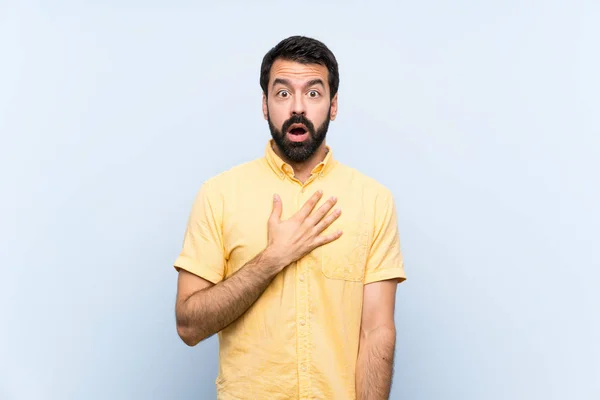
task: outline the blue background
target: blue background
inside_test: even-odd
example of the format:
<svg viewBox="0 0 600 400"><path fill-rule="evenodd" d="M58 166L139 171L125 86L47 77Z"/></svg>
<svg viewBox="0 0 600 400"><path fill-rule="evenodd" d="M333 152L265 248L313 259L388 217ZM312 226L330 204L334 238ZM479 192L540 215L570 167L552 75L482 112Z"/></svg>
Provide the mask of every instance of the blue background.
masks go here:
<svg viewBox="0 0 600 400"><path fill-rule="evenodd" d="M299 33L323 40L339 58L341 79L338 118L330 127L328 141L338 158L386 184L395 195L408 280L399 287L397 312L398 342L392 399L433 400L600 399L599 199L600 5L597 1L500 1L298 2L206 3L187 1L22 1L0 1L0 322L0 399L214 399L217 362L216 337L190 349L177 338L174 316L176 274L171 265L179 252L192 199L203 180L232 166L262 155L269 132L261 113L259 69L262 56L282 38Z"/></svg>

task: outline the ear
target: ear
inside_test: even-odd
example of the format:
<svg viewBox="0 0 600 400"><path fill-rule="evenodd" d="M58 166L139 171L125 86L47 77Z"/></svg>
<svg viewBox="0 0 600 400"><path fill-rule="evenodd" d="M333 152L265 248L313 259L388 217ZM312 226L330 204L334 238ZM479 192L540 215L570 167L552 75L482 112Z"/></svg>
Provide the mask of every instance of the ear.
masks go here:
<svg viewBox="0 0 600 400"><path fill-rule="evenodd" d="M268 120L268 108L267 101L267 97L263 92L262 101L262 106L263 116L265 120Z"/></svg>
<svg viewBox="0 0 600 400"><path fill-rule="evenodd" d="M332 99L331 102L330 120L332 121L336 118L338 110L338 94L336 93Z"/></svg>

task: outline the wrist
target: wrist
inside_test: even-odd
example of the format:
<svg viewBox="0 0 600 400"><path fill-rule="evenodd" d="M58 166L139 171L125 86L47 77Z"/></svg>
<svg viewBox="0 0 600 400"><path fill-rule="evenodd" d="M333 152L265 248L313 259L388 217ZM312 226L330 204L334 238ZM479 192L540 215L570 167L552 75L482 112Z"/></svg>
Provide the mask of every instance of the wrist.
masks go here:
<svg viewBox="0 0 600 400"><path fill-rule="evenodd" d="M269 271L272 271L273 275L275 275L285 268L289 264L276 250L269 246L267 246L261 254L261 259L262 263L266 266Z"/></svg>

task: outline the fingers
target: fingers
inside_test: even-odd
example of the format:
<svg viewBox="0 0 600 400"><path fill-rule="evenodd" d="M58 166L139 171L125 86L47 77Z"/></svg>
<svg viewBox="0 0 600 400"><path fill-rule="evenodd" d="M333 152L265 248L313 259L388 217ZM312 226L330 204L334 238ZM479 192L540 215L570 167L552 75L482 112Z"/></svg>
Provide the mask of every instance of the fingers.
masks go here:
<svg viewBox="0 0 600 400"><path fill-rule="evenodd" d="M316 247L319 247L338 239L338 238L342 236L343 232L339 230L331 234L318 236L315 240L316 244Z"/></svg>
<svg viewBox="0 0 600 400"><path fill-rule="evenodd" d="M341 210L337 209L338 210L335 210L326 217L320 220L318 224L315 226L316 234L320 234L322 232L328 227L337 219L338 219L341 214Z"/></svg>
<svg viewBox="0 0 600 400"><path fill-rule="evenodd" d="M317 225L336 203L338 199L334 196L329 199L323 204L319 207L319 208L314 214L309 217L310 221L308 222L313 226Z"/></svg>
<svg viewBox="0 0 600 400"><path fill-rule="evenodd" d="M322 196L323 193L322 190L319 190L313 194L306 202L303 206L296 214L302 221L308 217Z"/></svg>
<svg viewBox="0 0 600 400"><path fill-rule="evenodd" d="M282 204L281 199L276 193L273 198L273 203L272 212L270 218L271 221L276 222L280 222L282 213Z"/></svg>

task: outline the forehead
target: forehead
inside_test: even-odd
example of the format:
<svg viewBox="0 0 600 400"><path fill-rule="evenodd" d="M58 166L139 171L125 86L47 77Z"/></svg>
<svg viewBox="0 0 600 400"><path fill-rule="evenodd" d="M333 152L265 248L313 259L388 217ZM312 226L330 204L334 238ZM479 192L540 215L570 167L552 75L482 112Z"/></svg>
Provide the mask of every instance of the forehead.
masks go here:
<svg viewBox="0 0 600 400"><path fill-rule="evenodd" d="M298 62L282 59L277 59L272 65L269 78L269 86L277 78L283 78L289 80L295 85L301 85L305 82L319 78L328 86L328 71L325 66L318 64L303 64Z"/></svg>

